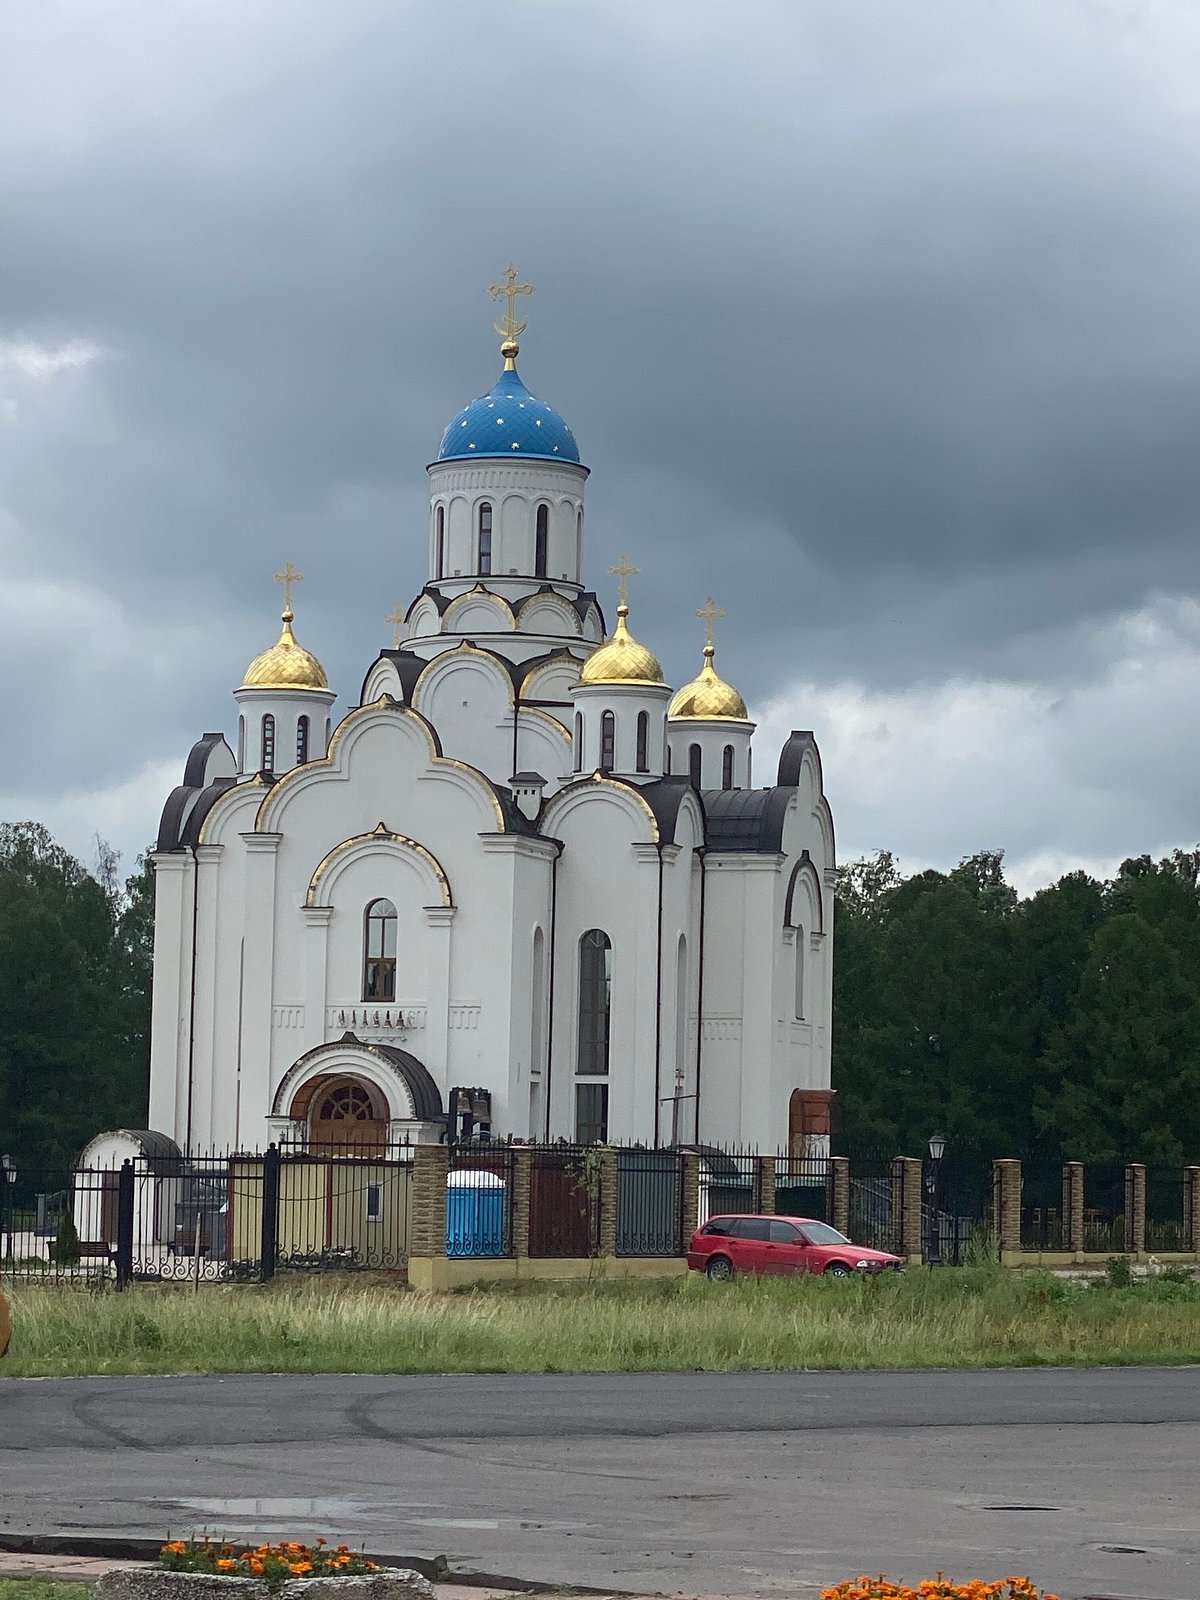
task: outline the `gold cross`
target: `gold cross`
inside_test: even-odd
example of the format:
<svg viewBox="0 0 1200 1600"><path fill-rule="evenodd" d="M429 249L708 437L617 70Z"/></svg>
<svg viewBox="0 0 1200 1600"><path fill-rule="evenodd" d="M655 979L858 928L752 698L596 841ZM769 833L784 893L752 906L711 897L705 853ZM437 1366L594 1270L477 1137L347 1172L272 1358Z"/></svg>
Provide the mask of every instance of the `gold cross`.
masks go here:
<svg viewBox="0 0 1200 1600"><path fill-rule="evenodd" d="M292 611L292 587L294 583L303 581L304 575L295 569L289 559L281 571L277 572L274 576L274 580L284 586L285 611Z"/></svg>
<svg viewBox="0 0 1200 1600"><path fill-rule="evenodd" d="M394 638L394 648L399 649L402 643L405 614L398 604L384 619L393 628Z"/></svg>
<svg viewBox="0 0 1200 1600"><path fill-rule="evenodd" d="M706 624L706 647L712 649L714 644L714 622L725 617L725 612L718 607L710 596L703 608L696 611L695 615Z"/></svg>
<svg viewBox="0 0 1200 1600"><path fill-rule="evenodd" d="M619 582L619 604L626 607L628 603L628 579L633 576L639 575L640 569L630 564L627 555L622 555L617 564L609 568L610 574L618 576Z"/></svg>
<svg viewBox="0 0 1200 1600"><path fill-rule="evenodd" d="M502 281L489 286L488 293L494 300L503 297L507 303L506 313L502 321L494 323L495 330L507 342L515 341L527 326L526 322L518 322L515 313L515 305L517 297L531 294L535 290L532 284L519 282L519 275L514 266L510 265Z"/></svg>

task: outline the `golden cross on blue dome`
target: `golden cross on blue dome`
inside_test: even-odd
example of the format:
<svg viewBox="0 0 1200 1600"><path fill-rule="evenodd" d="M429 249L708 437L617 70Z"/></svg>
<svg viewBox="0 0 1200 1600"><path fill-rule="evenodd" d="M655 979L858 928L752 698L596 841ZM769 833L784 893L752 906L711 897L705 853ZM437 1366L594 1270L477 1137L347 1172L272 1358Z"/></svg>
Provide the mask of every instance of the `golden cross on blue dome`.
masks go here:
<svg viewBox="0 0 1200 1600"><path fill-rule="evenodd" d="M503 317L492 325L502 339L501 354L506 362L512 362L517 354L517 340L528 327L528 323L517 321L517 294L533 294L533 283L520 283L520 274L515 267L509 267L501 282L488 284L488 293L494 299L504 299L508 305Z"/></svg>

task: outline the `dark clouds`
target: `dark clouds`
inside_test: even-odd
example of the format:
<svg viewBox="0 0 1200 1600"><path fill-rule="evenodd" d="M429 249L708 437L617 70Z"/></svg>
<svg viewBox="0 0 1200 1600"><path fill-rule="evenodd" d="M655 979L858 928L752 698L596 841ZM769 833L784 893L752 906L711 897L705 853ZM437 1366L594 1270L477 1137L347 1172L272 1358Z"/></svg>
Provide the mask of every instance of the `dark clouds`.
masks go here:
<svg viewBox="0 0 1200 1600"><path fill-rule="evenodd" d="M588 492L591 580L627 547L644 567L635 616L677 681L694 669L699 634L690 613L711 589L727 608L721 663L754 702L818 727L834 798L857 822L842 846L886 843L940 860L973 825L1004 828L962 783L946 820L873 799L858 753L817 715L875 702L947 718L946 682L999 686L1035 722L1066 693L1091 718L1120 661L1192 647L1115 624L1196 591L1200 400L1195 59L1200 20L1174 4L833 0L744 5L290 3L11 0L0 136L4 247L0 260L0 612L6 748L20 751L2 798L71 828L117 814L126 850L154 827L159 766L179 759L196 731L231 721L230 687L274 627L273 570L288 555L306 570L298 630L348 697L386 632L381 615L424 579L425 466L448 416L492 381L497 363L484 287L511 259L537 283L521 371L570 420L594 475ZM1025 858L1074 848L1095 858L1191 838L1193 785L1173 767L1151 808L1124 790L1094 804L1095 776L1075 766L1027 776L1046 796L1009 822ZM20 368L12 341L54 352L76 339L100 347L96 360L38 376Z"/></svg>

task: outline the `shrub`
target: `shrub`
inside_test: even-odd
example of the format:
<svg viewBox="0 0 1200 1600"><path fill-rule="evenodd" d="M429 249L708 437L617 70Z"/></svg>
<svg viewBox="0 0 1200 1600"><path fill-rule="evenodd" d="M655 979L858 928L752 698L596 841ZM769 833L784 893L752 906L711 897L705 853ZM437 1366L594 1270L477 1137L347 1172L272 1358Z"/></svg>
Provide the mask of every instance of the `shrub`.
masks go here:
<svg viewBox="0 0 1200 1600"><path fill-rule="evenodd" d="M924 1580L914 1587L894 1582L881 1575L875 1578L863 1576L823 1590L821 1600L1058 1600L1048 1592L1042 1596L1028 1578L1011 1577L990 1581L973 1579L959 1585L939 1574L935 1580Z"/></svg>
<svg viewBox="0 0 1200 1600"><path fill-rule="evenodd" d="M81 1246L72 1211L69 1205L64 1211L51 1253L53 1261L60 1266L71 1267L79 1265L82 1258Z"/></svg>
<svg viewBox="0 0 1200 1600"><path fill-rule="evenodd" d="M331 1549L323 1538L312 1547L296 1542L261 1545L251 1550L205 1537L169 1542L160 1550L159 1561L166 1570L260 1578L274 1591L293 1578L360 1576L379 1571L378 1566L343 1544Z"/></svg>
<svg viewBox="0 0 1200 1600"><path fill-rule="evenodd" d="M1128 1287L1132 1281L1131 1265L1127 1257L1121 1256L1113 1256L1107 1259L1106 1268L1107 1283L1110 1287L1119 1288Z"/></svg>

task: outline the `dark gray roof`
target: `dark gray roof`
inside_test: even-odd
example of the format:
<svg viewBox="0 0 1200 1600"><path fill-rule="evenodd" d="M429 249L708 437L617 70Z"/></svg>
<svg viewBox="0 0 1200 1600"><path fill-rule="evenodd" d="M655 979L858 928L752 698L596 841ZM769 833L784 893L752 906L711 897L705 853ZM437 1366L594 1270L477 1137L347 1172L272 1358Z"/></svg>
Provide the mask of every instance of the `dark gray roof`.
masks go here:
<svg viewBox="0 0 1200 1600"><path fill-rule="evenodd" d="M208 757L213 749L225 743L223 733L205 733L193 746L188 756L183 777L183 784L195 788L203 786L206 780Z"/></svg>
<svg viewBox="0 0 1200 1600"><path fill-rule="evenodd" d="M179 838L179 846L195 846L199 841L200 831L203 823L219 798L236 784L235 778L220 778L201 792L184 825ZM271 782L275 781L271 775L263 775Z"/></svg>
<svg viewBox="0 0 1200 1600"><path fill-rule="evenodd" d="M781 753L778 768L777 785L794 787L798 785L801 766L804 755L810 748L816 754L819 768L820 760L813 733L809 730L793 730L785 744Z"/></svg>
<svg viewBox="0 0 1200 1600"><path fill-rule="evenodd" d="M795 793L794 787L776 787L767 789L704 790L701 795L706 821L706 846L713 851L774 853L781 851L783 824L787 808Z"/></svg>
<svg viewBox="0 0 1200 1600"><path fill-rule="evenodd" d="M679 808L686 793L696 793L688 778L680 776L667 776L654 782L635 786L651 808L658 825L661 843L670 843L674 838ZM701 801L701 808L703 813L703 798L696 794Z"/></svg>
<svg viewBox="0 0 1200 1600"><path fill-rule="evenodd" d="M393 664L399 678L404 704L410 704L413 690L420 674L428 663L425 659L411 651L403 649L386 649L381 651L364 678L359 697L361 702L365 691L367 680L378 661L387 660Z"/></svg>
<svg viewBox="0 0 1200 1600"><path fill-rule="evenodd" d="M424 1065L414 1056L399 1047L381 1044L371 1044L373 1048L389 1060L410 1091L417 1119L424 1121L436 1120L445 1115L441 1095L434 1080ZM346 1042L363 1043L352 1034L342 1036Z"/></svg>
<svg viewBox="0 0 1200 1600"><path fill-rule="evenodd" d="M511 785L528 787L540 785L544 785L547 781L545 776L535 771L523 771L515 774L510 781Z"/></svg>

